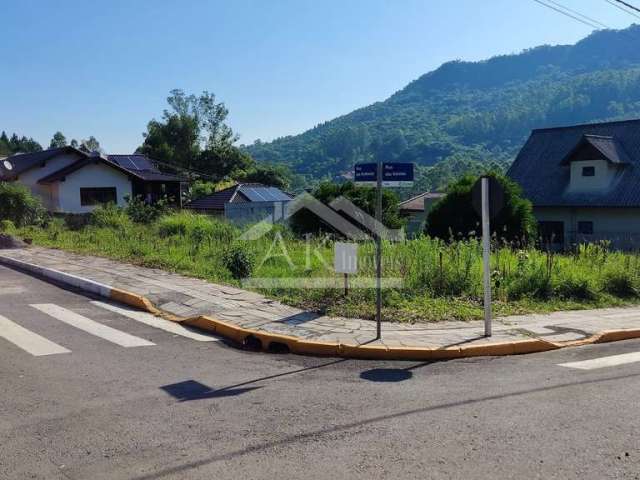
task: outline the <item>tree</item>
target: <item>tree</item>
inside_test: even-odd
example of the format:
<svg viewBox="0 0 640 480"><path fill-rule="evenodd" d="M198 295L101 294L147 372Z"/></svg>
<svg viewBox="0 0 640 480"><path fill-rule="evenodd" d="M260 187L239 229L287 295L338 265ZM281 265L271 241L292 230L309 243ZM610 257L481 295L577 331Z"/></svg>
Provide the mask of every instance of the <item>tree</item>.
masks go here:
<svg viewBox="0 0 640 480"><path fill-rule="evenodd" d="M76 139L72 139L70 143L70 146L74 148L78 148L78 141Z"/></svg>
<svg viewBox="0 0 640 480"><path fill-rule="evenodd" d="M472 202L472 188L479 177L467 175L450 186L446 196L434 205L427 218L426 234L446 240L463 238L481 235L481 219L473 207ZM499 181L504 190L504 205L499 214L491 220L491 232L496 234L498 238L518 242L525 242L534 238L536 229L536 222L533 215L531 202L522 197L521 188L514 182L503 175L491 174Z"/></svg>
<svg viewBox="0 0 640 480"><path fill-rule="evenodd" d="M59 131L57 131L53 136L50 143L49 148L60 148L66 146L67 146L67 141L65 136Z"/></svg>
<svg viewBox="0 0 640 480"><path fill-rule="evenodd" d="M289 188L292 180L292 176L290 171L285 165L259 165L245 172L239 173L237 176L237 180L245 183L258 183L283 189Z"/></svg>
<svg viewBox="0 0 640 480"><path fill-rule="evenodd" d="M101 150L100 144L94 136L90 136L89 139L82 140L79 149L84 152L88 153L95 152L100 152Z"/></svg>
<svg viewBox="0 0 640 480"><path fill-rule="evenodd" d="M215 95L205 91L199 96L186 94L181 90L172 90L167 100L171 109L165 109L161 120L151 120L147 126L147 131L143 134L144 142L139 151L157 160L187 171L196 171L220 180L240 170L246 170L254 166L254 161L248 154L234 145L238 138L225 122L229 112L223 102L216 102Z"/></svg>
<svg viewBox="0 0 640 480"><path fill-rule="evenodd" d="M372 187L356 186L352 181L337 185L331 182L323 182L312 193L313 197L326 205L330 204L335 198L344 197L349 199L352 203L372 217L375 217L376 201L376 189ZM300 235L310 233L329 232L333 231L330 225L326 225L319 217L312 213L302 210L295 213L290 220L290 225L293 231ZM387 189L382 192L382 223L388 228L398 228L403 224L400 219L398 205L399 201L397 195L392 191ZM352 221L347 215L347 219Z"/></svg>

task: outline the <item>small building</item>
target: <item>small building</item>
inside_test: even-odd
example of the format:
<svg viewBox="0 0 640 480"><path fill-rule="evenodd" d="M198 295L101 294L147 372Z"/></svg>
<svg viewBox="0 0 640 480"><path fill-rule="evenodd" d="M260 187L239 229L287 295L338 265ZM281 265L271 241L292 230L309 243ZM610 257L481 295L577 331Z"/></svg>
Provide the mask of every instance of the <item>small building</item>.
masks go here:
<svg viewBox="0 0 640 480"><path fill-rule="evenodd" d="M445 196L445 193L435 192L424 192L400 203L399 210L400 215L408 219L406 230L408 236L414 236L418 235L424 231L426 220L429 212L435 203Z"/></svg>
<svg viewBox="0 0 640 480"><path fill-rule="evenodd" d="M506 174L522 187L524 195L532 202L534 213L538 221L540 241L555 248L569 248L576 244L608 239L614 248L625 249L640 248L640 120L634 120L589 124L534 130Z"/></svg>
<svg viewBox="0 0 640 480"><path fill-rule="evenodd" d="M0 181L16 181L28 187L35 196L39 197L47 210L54 213L88 213L100 204L113 203L123 207L126 203L126 198L140 197L151 203L165 197L171 199L179 205L181 201L181 179L173 175L160 172L153 160L141 154L121 155L107 155L97 152L87 153L72 147L68 146L31 153L17 154L0 161Z"/></svg>
<svg viewBox="0 0 640 480"><path fill-rule="evenodd" d="M266 220L272 222L282 218L285 207L292 200L291 196L278 188L256 183L240 183L197 199L185 205L185 208L201 213L223 217L235 223L243 224Z"/></svg>

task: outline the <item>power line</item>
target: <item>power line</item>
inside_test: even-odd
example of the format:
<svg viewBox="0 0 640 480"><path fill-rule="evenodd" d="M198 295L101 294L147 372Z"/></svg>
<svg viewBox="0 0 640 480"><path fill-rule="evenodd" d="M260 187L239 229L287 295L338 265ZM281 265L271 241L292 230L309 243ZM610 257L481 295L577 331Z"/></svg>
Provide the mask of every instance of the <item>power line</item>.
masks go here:
<svg viewBox="0 0 640 480"><path fill-rule="evenodd" d="M581 18L566 11L549 4L545 3L540 0L532 0L537 3L555 11L561 14L571 18L583 24L596 29L600 29L601 27L595 23L585 19L586 18Z"/></svg>
<svg viewBox="0 0 640 480"><path fill-rule="evenodd" d="M546 1L559 7L590 22L597 24L604 28L610 28L609 26L595 19L581 13L568 7L557 2L553 0L546 0Z"/></svg>
<svg viewBox="0 0 640 480"><path fill-rule="evenodd" d="M640 16L632 11L625 8L618 3L621 3L627 6L627 2L623 2L615 3L619 1L620 0L611 1L613 0L606 0L607 2L616 8L636 18L640 19ZM634 8L635 11L635 7L628 7L630 8Z"/></svg>
<svg viewBox="0 0 640 480"><path fill-rule="evenodd" d="M614 0L617 2L629 8L638 12L640 12L640 8L636 7L633 5L629 3L622 0Z"/></svg>

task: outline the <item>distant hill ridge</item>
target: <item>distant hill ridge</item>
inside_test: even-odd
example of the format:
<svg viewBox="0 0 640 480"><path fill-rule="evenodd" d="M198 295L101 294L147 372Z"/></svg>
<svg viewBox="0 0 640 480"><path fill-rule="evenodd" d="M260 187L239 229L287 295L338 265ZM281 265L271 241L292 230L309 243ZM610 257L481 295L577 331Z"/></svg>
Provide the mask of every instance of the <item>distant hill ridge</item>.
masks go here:
<svg viewBox="0 0 640 480"><path fill-rule="evenodd" d="M451 61L410 83L387 99L321 124L301 134L277 139L269 143L258 142L245 147L257 160L287 164L297 172L316 179L349 170L355 162L371 158L375 151L385 158L410 161L426 167L442 162L456 163L493 161L502 164L509 163L532 129L578 123L635 118L640 116L640 26L634 25L624 30L605 30L595 32L574 45L540 46L518 54L498 56L482 62Z"/></svg>

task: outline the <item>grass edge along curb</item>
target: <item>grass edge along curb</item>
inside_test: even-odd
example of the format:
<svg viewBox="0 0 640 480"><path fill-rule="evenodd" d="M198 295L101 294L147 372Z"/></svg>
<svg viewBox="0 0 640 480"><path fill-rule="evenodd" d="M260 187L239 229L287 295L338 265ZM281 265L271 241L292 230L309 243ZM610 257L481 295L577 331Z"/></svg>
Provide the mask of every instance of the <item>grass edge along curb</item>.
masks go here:
<svg viewBox="0 0 640 480"><path fill-rule="evenodd" d="M416 347L390 347L383 345L357 345L312 341L290 336L243 328L206 315L191 317L179 317L163 311L155 306L144 296L106 285L74 275L9 257L0 254L0 263L61 283L143 310L166 319L208 331L242 345L250 346L263 351L286 351L296 354L315 356L333 356L347 358L378 360L441 360L482 356L502 356L549 351L567 347L610 342L640 338L640 329L612 330L602 331L582 340L562 342L552 342L541 339L518 340L457 347L428 348Z"/></svg>

